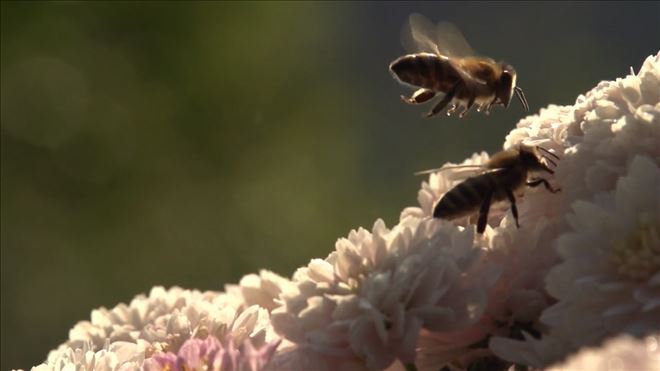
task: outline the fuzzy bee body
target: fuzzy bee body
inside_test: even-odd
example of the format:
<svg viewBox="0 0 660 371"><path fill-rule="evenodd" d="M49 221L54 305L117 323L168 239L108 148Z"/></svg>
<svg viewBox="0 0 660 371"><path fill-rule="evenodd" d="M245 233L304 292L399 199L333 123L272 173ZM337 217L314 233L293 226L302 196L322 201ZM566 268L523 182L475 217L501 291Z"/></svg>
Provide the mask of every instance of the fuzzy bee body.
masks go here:
<svg viewBox="0 0 660 371"><path fill-rule="evenodd" d="M482 173L468 178L447 192L434 207L433 218L452 220L473 215L478 213L477 232L482 234L485 230L489 210L492 203L507 200L511 203L511 210L518 226L518 215L515 197L515 192L525 186L535 187L543 184L548 191L554 193L560 191L551 187L547 180L540 178L529 179L529 172L540 171L555 173L544 162L548 162L557 165L548 156L558 159L556 155L540 147L529 147L522 145L517 148L502 151L494 155L488 163L483 166L467 166L481 168ZM449 168L436 169L431 171L450 169Z"/></svg>
<svg viewBox="0 0 660 371"><path fill-rule="evenodd" d="M511 190L514 192L523 186L527 177L527 172L523 169L518 168L514 169L502 169L469 178L455 187L443 197L435 207L433 216L437 218L451 220L460 218L475 214L480 208L486 199L487 195L491 194L490 202L493 203L506 200L507 196L506 190Z"/></svg>
<svg viewBox="0 0 660 371"><path fill-rule="evenodd" d="M446 95L453 90L451 103L465 107L472 104L479 106L485 106L494 101L496 97L496 84L488 84L474 83L457 70L457 66L447 58L432 53L420 53L401 56L390 65L390 69L398 80L414 87L425 89L433 93L442 93ZM475 58L467 58L462 63L461 68L470 70L471 75L476 76L483 81L492 81L500 78L502 71L491 64ZM420 99L404 99L409 103L416 104L423 103ZM469 103L472 98L474 103Z"/></svg>
<svg viewBox="0 0 660 371"><path fill-rule="evenodd" d="M439 93L445 95L426 116L430 117L442 111L446 106L452 105L446 114L450 115L459 107L463 107L460 117L464 116L475 103L479 111L483 110L488 114L491 106L496 105L508 106L514 93L518 96L525 109L530 110L521 88L516 86L516 71L510 65L484 57L476 56L467 42L453 25L444 22L435 27L423 16L414 14L410 18L408 31L406 35L410 49L418 49L412 54L405 55L390 63L389 70L397 80L418 89L411 97L402 96L403 101L410 104L421 104L433 98Z"/></svg>
<svg viewBox="0 0 660 371"><path fill-rule="evenodd" d="M448 91L453 86L461 80L459 73L450 65L438 55L429 53L421 53L402 56L396 60L391 64L390 69L401 82L406 83L415 87L419 87L438 92Z"/></svg>

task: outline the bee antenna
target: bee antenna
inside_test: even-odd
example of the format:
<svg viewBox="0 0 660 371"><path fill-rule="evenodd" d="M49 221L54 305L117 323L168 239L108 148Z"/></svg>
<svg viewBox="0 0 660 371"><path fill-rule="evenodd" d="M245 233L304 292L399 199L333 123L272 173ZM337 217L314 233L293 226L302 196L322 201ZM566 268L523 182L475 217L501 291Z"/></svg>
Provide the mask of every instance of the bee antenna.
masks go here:
<svg viewBox="0 0 660 371"><path fill-rule="evenodd" d="M551 152L545 148L540 146L536 146L538 149L551 156L558 160L559 158L559 156Z"/></svg>
<svg viewBox="0 0 660 371"><path fill-rule="evenodd" d="M516 95L522 104L525 111L529 111L529 106L522 89L520 87L516 86L514 89Z"/></svg>

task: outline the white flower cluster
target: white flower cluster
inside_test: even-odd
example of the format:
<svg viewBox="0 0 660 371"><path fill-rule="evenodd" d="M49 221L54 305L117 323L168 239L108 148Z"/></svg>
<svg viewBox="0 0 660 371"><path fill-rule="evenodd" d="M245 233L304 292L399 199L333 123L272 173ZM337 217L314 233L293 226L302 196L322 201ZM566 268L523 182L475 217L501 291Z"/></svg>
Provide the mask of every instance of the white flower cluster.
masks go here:
<svg viewBox="0 0 660 371"><path fill-rule="evenodd" d="M361 228L338 240L333 251L324 259L314 259L288 279L266 271L244 277L238 285L227 285L223 293L154 288L148 296L138 296L128 305L93 311L91 321L78 323L71 331L68 341L49 355L47 362L33 369L102 370L138 369L157 364L167 369L219 365L228 353L235 369L266 370L507 370L511 367L558 370L603 369L616 363L635 370L660 369L658 345L660 334L660 54L648 57L638 73L601 83L571 106L550 106L522 120L506 138L504 150L533 142L559 157L554 175L547 180L562 190L552 194L542 187L528 188L517 194L520 226L516 226L507 202L493 206L484 235L477 234L469 218L450 222L432 218L432 209L439 199L468 176L459 172L433 172L418 193L419 206L403 210L398 224L388 229L379 219L370 231ZM483 165L489 161L489 154L479 153L457 165Z"/></svg>
<svg viewBox="0 0 660 371"><path fill-rule="evenodd" d="M595 346L612 336L627 334L640 337L660 330L660 55L648 57L639 73L609 82L603 82L584 96L579 97L574 107L555 107L555 115L546 111L522 121L507 139L505 146L524 140L543 141L563 155L554 179L562 188L562 193L554 195L529 194L526 210L530 218L544 216L557 221L558 229L549 236L548 250L558 253L560 261L552 263L545 279L545 289L555 303L543 310L538 318L543 337L536 339L529 333L524 334L525 342L495 337L489 346L500 357L521 364L541 367L557 362L585 346Z"/></svg>
<svg viewBox="0 0 660 371"><path fill-rule="evenodd" d="M185 290L177 287L166 290L161 287L154 287L148 296L139 295L127 305L122 303L111 309L102 308L92 311L91 320L78 323L69 333L69 340L50 353L46 362L36 368L40 370L50 369L55 370L73 367L77 370L111 370L140 369L144 360L163 352L177 352L188 339L213 337L239 346L248 341L251 347L261 348L280 338L272 332L268 310L256 304L249 304L257 297L266 303L273 293L272 282L285 283L289 281L268 271L262 271L260 276L253 275L244 286L232 286L228 293ZM242 291L250 293L248 297L243 298Z"/></svg>
<svg viewBox="0 0 660 371"><path fill-rule="evenodd" d="M177 350L184 341L191 337L205 336L209 334L222 338L230 336L240 343L245 337L256 343L264 343L269 329L268 311L255 305L246 307L239 297L217 292L203 292L173 288L167 291L161 287L154 287L148 296L141 295L133 299L129 305L121 304L109 310L104 308L92 311L91 322L80 322L70 331L68 344L74 348L90 341L95 347L101 347L106 340L115 341L131 341L144 340L157 349Z"/></svg>
<svg viewBox="0 0 660 371"><path fill-rule="evenodd" d="M320 354L363 360L368 369L385 369L396 359L406 363L414 363L417 338L421 329L442 332L454 331L474 324L481 316L486 303L486 292L491 282L497 279L497 270L486 271L477 269L484 249L474 245L474 234L472 230L459 228L448 223L409 217L390 231L381 220L375 223L372 233L363 229L352 231L347 239L340 239L336 245L336 250L324 260L313 260L308 267L299 269L294 275L295 289L282 295L283 305L272 312L272 321L275 331L296 343Z"/></svg>
<svg viewBox="0 0 660 371"><path fill-rule="evenodd" d="M64 346L57 350L52 352L47 362L33 368L34 371L44 371L53 370L57 371L72 370L78 371L91 370L99 371L130 370L136 370L140 369L145 359L146 344L143 340L136 343L123 341L116 341L112 343L108 340L104 347L96 352L94 346L89 342L75 348Z"/></svg>
<svg viewBox="0 0 660 371"><path fill-rule="evenodd" d="M605 370L612 371L619 370L623 371L628 370L634 371L638 370L653 371L660 371L660 336L649 336L642 339L638 339L627 335L623 335L606 341L602 348L586 348L570 358L564 363L556 365L548 369L548 371Z"/></svg>

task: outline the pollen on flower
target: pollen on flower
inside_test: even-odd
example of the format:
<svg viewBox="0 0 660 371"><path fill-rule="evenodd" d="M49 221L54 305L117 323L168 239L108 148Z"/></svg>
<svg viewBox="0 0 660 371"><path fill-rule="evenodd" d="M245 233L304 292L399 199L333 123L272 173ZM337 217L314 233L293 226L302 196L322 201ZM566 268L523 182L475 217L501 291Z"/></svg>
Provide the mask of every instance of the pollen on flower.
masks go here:
<svg viewBox="0 0 660 371"><path fill-rule="evenodd" d="M626 238L615 243L610 260L619 267L617 267L618 273L632 280L638 281L646 279L660 270L660 221L653 217L648 215L641 215L637 228L632 231Z"/></svg>

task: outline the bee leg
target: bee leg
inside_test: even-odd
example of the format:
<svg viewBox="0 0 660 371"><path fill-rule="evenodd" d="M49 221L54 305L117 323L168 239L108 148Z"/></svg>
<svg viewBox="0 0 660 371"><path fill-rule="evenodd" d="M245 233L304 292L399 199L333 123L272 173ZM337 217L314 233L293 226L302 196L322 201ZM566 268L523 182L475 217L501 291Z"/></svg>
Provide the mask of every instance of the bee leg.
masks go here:
<svg viewBox="0 0 660 371"><path fill-rule="evenodd" d="M492 99L492 101L487 104L485 110L484 114L489 115L490 113L490 109L493 104L495 104L497 97L496 97Z"/></svg>
<svg viewBox="0 0 660 371"><path fill-rule="evenodd" d="M475 101L475 97L473 95L469 100L466 107L465 108L459 115L460 118L463 118L472 107L473 106Z"/></svg>
<svg viewBox="0 0 660 371"><path fill-rule="evenodd" d="M435 96L435 92L427 89L422 88L414 92L410 97L406 97L402 95L401 98L405 103L412 104L420 104L425 102L431 99Z"/></svg>
<svg viewBox="0 0 660 371"><path fill-rule="evenodd" d="M519 222L518 213L518 209L517 209L515 197L513 193L510 189L507 189L506 192L511 205L512 214L513 214L516 224L518 228L520 227Z"/></svg>
<svg viewBox="0 0 660 371"><path fill-rule="evenodd" d="M491 200L493 192L492 191L487 194L482 203L480 208L478 221L477 228L477 233L482 234L485 230L487 224L487 220L491 203Z"/></svg>
<svg viewBox="0 0 660 371"><path fill-rule="evenodd" d="M545 179L539 178L540 179L535 179L530 181L526 183L526 185L532 187L536 187L540 185L541 184L543 184L546 189L550 192L552 193L556 193L561 191L561 189L555 189L550 186L549 182Z"/></svg>
<svg viewBox="0 0 660 371"><path fill-rule="evenodd" d="M426 117L431 117L437 114L441 111L451 102L454 97L456 90L456 86L455 86L450 90L449 90L441 100L433 107L431 111L426 114Z"/></svg>

